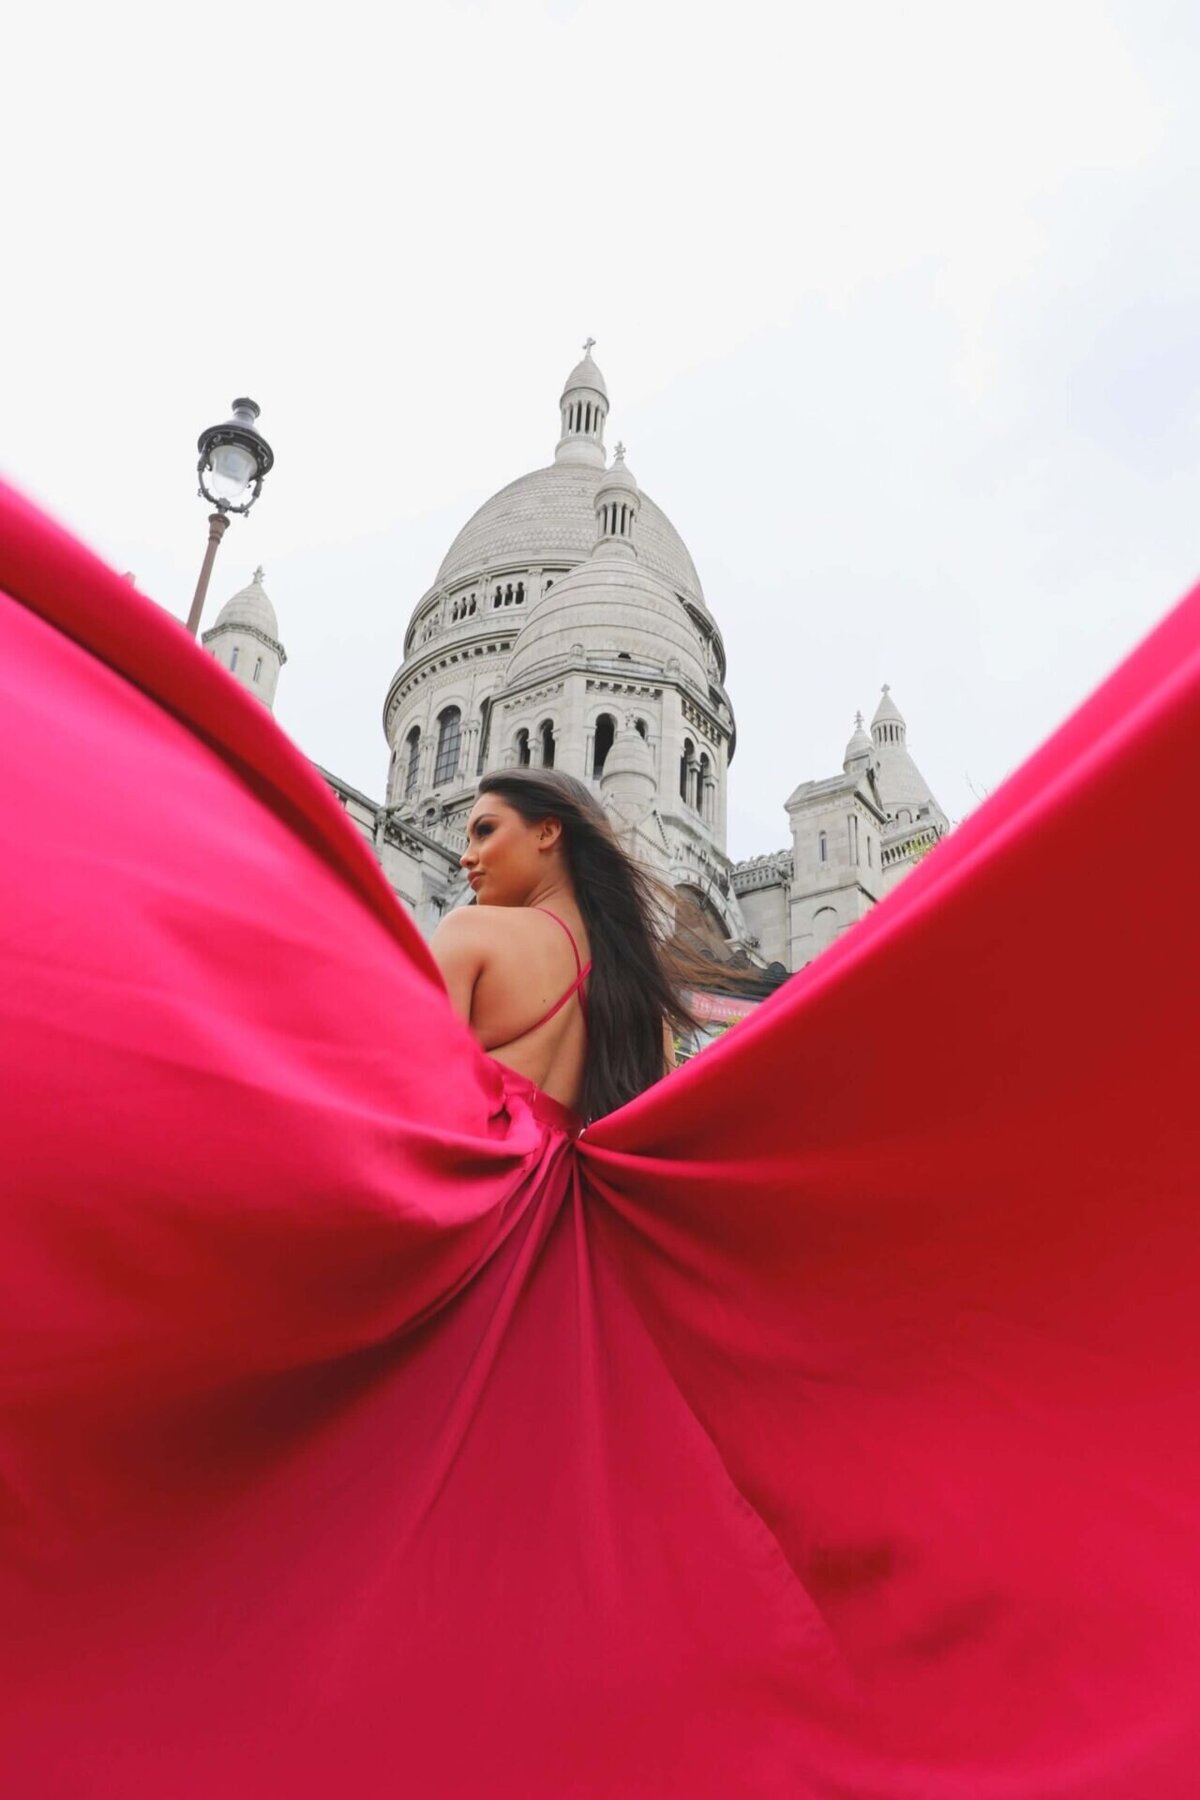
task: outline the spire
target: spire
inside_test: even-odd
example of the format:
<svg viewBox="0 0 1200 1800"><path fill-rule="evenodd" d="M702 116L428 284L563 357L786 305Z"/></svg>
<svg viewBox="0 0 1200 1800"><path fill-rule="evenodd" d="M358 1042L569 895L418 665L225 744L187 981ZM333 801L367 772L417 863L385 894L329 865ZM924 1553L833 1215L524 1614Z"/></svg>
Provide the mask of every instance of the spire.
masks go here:
<svg viewBox="0 0 1200 1800"><path fill-rule="evenodd" d="M597 539L592 556L616 556L627 559L637 558L636 527L640 506L640 491L635 478L625 463L625 447L620 442L616 448L613 465L602 478L596 492L595 503Z"/></svg>
<svg viewBox="0 0 1200 1800"><path fill-rule="evenodd" d="M604 468L603 429L608 410L607 391L603 376L590 355L596 340L589 336L584 345L584 355L567 378L560 400L561 436L555 452L555 461L561 463L580 463L599 468Z"/></svg>
<svg viewBox="0 0 1200 1800"><path fill-rule="evenodd" d="M871 734L876 747L886 744L903 744L906 739L906 723L891 695L890 686L884 683L881 698L872 721Z"/></svg>
<svg viewBox="0 0 1200 1800"><path fill-rule="evenodd" d="M889 819L904 825L926 816L945 830L947 822L924 777L913 759L907 743L907 725L886 683L871 725L878 794Z"/></svg>

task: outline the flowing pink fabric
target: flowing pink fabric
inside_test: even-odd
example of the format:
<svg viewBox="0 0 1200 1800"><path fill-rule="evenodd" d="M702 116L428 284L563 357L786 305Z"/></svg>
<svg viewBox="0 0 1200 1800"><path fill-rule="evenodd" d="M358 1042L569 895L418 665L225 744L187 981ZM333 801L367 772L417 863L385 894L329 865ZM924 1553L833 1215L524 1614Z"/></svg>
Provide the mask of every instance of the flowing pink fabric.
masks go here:
<svg viewBox="0 0 1200 1800"><path fill-rule="evenodd" d="M328 791L262 710L168 618L9 493L0 500L0 1094L0 1792L25 1800L311 1796L824 1796L1171 1800L1196 1794L1200 1761L1200 1282L1192 795L1200 741L1200 592L1193 595L1039 753L865 921L715 1048L577 1141L568 1116L484 1056L451 1012L428 952Z"/></svg>

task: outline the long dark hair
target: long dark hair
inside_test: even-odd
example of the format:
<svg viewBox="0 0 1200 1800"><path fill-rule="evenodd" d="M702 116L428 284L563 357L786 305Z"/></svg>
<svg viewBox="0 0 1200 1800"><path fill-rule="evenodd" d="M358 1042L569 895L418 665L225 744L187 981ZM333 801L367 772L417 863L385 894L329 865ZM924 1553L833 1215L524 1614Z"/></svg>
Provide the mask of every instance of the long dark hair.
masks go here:
<svg viewBox="0 0 1200 1800"><path fill-rule="evenodd" d="M685 997L685 983L702 979L719 966L711 957L679 940L679 895L624 852L601 805L583 783L564 773L547 769L525 768L490 772L480 780L477 792L497 795L531 824L552 817L562 823L565 855L579 909L587 929L593 965L587 990L588 1046L581 1107L584 1119L592 1120L619 1107L659 1079L664 1071L664 1023L678 1031L695 1029L696 1022Z"/></svg>

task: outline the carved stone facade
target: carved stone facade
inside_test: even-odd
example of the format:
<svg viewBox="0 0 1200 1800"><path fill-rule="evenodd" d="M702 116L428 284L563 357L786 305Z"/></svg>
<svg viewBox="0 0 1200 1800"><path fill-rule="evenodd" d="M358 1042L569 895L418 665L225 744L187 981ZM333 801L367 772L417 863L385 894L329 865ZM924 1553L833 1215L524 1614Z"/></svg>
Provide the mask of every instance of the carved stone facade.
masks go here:
<svg viewBox="0 0 1200 1800"><path fill-rule="evenodd" d="M683 540L631 474L619 444L609 465L604 445L609 396L589 343L559 398L560 435L552 463L509 484L477 511L455 538L432 585L413 610L382 714L390 756L382 806L326 772L335 794L375 849L391 883L426 932L469 895L457 864L477 780L487 770L525 764L559 767L593 787L629 848L694 897L723 938L761 964L797 970L862 915L949 826L907 751L906 725L886 688L868 736L860 717L838 776L800 784L786 802L792 846L735 866L726 852L728 775L737 740L721 635ZM252 594L246 589L223 612L206 641L221 634L226 613Z"/></svg>

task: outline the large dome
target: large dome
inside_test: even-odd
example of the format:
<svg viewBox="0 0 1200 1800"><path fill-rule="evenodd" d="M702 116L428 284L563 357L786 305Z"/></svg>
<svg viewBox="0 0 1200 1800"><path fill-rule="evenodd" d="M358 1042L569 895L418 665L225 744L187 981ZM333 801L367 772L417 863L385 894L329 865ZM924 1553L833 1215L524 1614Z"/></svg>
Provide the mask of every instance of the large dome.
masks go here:
<svg viewBox="0 0 1200 1800"><path fill-rule="evenodd" d="M435 586L444 587L489 565L509 563L537 566L559 562L575 564L589 557L596 539L595 494L605 476L604 468L562 462L531 472L502 489L481 506L456 537L440 567ZM700 580L685 545L664 513L642 492L638 534L638 559L674 590L704 605Z"/></svg>

